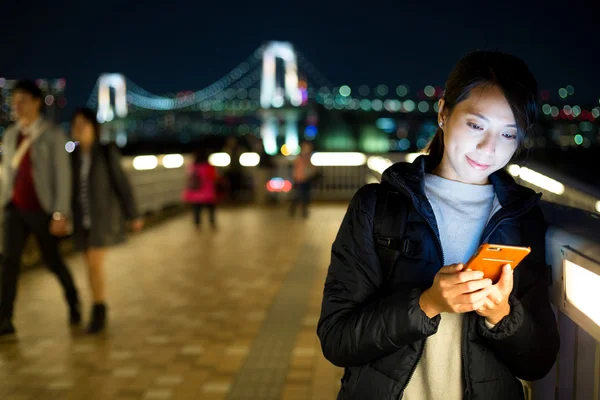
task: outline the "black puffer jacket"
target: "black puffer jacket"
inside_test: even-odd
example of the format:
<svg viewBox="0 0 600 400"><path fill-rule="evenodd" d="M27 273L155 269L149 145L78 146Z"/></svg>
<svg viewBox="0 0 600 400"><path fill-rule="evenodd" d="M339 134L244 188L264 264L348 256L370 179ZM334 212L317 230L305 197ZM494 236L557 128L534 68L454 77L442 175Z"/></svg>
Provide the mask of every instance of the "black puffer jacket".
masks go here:
<svg viewBox="0 0 600 400"><path fill-rule="evenodd" d="M427 156L421 156L413 164L397 163L384 172L382 180L412 200L408 215L407 236L421 243L414 257L399 257L391 281L384 284L373 238L373 224L377 184L366 185L357 192L350 204L332 248L331 262L325 284L321 315L317 330L325 357L336 366L346 367L338 399L377 400L400 399L421 354L426 337L436 333L441 317L428 318L419 307L419 295L432 284L435 274L445 264L434 213L424 193L424 173L432 169ZM517 184L509 174L502 169L491 175L490 179L502 208L485 227L481 243L530 246L533 252L515 269L513 291L510 297L511 313L490 331L484 324L484 319L473 312L466 314L462 338L464 399L479 400L500 400L523 399L522 385L516 378L529 381L543 378L554 364L559 346L559 338L555 318L548 299L548 275L545 260L545 237L546 225L538 203L540 196L533 191Z"/></svg>

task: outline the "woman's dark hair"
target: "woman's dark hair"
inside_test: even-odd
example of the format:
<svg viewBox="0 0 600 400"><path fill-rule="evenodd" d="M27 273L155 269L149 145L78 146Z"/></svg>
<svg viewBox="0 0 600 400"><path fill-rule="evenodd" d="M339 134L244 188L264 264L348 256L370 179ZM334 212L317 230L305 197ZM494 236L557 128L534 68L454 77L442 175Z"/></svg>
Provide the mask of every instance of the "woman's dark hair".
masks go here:
<svg viewBox="0 0 600 400"><path fill-rule="evenodd" d="M495 86L502 90L510 106L516 121L519 149L522 147L524 140L530 135L538 114L537 103L538 84L524 61L514 56L494 51L477 51L467 55L459 61L447 80L443 96L445 103L445 111L449 116L456 105L467 98L472 90L480 85ZM444 152L444 144L443 131L439 126L434 136L426 149L433 161L433 165L437 165L441 162Z"/></svg>
<svg viewBox="0 0 600 400"><path fill-rule="evenodd" d="M100 125L97 120L96 113L92 109L86 108L79 108L75 110L72 116L71 125L76 117L79 116L83 117L86 120L93 125L94 133L94 140L99 142L100 136Z"/></svg>

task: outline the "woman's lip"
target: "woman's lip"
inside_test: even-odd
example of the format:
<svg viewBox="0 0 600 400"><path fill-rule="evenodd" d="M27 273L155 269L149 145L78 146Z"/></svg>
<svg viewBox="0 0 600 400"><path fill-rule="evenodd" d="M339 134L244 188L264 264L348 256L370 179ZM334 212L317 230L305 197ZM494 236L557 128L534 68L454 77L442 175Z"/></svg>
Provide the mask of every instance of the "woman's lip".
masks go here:
<svg viewBox="0 0 600 400"><path fill-rule="evenodd" d="M484 170L490 167L491 165L482 164L478 163L466 156L467 159L471 166L472 166L476 169L480 170Z"/></svg>

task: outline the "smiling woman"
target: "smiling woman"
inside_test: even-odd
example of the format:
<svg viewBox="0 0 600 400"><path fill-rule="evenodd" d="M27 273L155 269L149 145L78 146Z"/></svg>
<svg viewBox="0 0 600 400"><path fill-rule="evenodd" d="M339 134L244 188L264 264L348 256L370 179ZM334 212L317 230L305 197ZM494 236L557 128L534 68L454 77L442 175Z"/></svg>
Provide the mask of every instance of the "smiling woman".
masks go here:
<svg viewBox="0 0 600 400"><path fill-rule="evenodd" d="M537 92L537 82L524 62L516 57L498 52L474 52L463 58L456 67L448 79L443 97L439 100L438 129L428 148L429 154L438 165L435 173L451 180L475 184L487 184L489 175L505 166L517 152L524 140L528 135L537 116L536 96Z"/></svg>
<svg viewBox="0 0 600 400"><path fill-rule="evenodd" d="M386 168L379 184L364 185L353 198L333 244L318 330L324 355L334 364L346 368L338 400L398 398L404 400L523 399L523 389L518 379L537 380L547 374L556 359L559 343L556 322L548 299L544 242L546 225L538 205L539 195L532 190L519 186L504 169L528 134L536 116L537 83L524 62L512 56L495 52L475 52L462 59L451 74L438 105L438 128L427 155L420 156L412 163L400 162ZM470 270L464 265L482 243L531 247L532 252L514 271L506 265L497 284L483 277L483 272Z"/></svg>

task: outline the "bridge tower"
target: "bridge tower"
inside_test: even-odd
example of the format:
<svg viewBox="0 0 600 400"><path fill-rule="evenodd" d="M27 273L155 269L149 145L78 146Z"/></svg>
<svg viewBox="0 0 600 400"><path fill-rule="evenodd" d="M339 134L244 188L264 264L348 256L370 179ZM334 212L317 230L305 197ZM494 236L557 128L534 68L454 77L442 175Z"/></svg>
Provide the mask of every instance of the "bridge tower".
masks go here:
<svg viewBox="0 0 600 400"><path fill-rule="evenodd" d="M302 96L298 86L298 71L296 54L290 42L271 41L263 51L262 74L260 93L260 104L264 111L263 115L264 119L261 129L261 135L266 153L276 154L278 150L276 140L278 119L275 113L268 111L272 108L276 109L284 106L286 98L292 106L296 107L302 105ZM295 112L285 112L285 140L287 148L294 155L298 148L298 138L297 117ZM284 88L279 86L276 78L277 58L282 59L284 64Z"/></svg>
<svg viewBox="0 0 600 400"><path fill-rule="evenodd" d="M98 80L98 103L97 120L101 123L110 121L114 119L115 115L119 117L125 117L128 112L127 104L126 83L125 78L122 74L102 74ZM115 91L115 95L114 108L111 102L110 95L110 90L112 87Z"/></svg>

